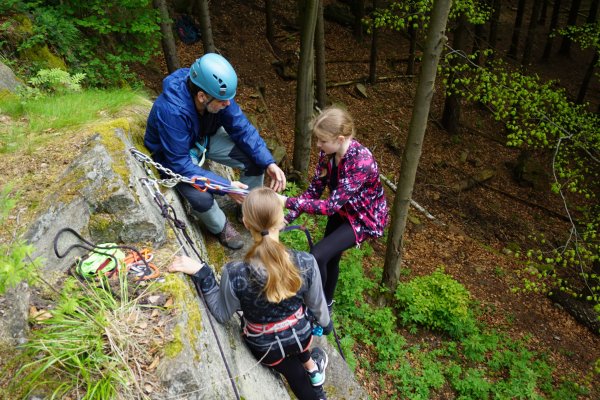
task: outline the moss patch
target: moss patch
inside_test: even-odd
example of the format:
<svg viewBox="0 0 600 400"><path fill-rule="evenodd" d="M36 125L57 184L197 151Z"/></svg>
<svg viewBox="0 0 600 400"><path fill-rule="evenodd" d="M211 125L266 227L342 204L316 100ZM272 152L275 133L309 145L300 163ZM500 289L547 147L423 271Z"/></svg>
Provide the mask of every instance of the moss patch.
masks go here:
<svg viewBox="0 0 600 400"><path fill-rule="evenodd" d="M198 333L202 328L202 318L200 310L196 301L196 293L192 290L191 285L186 282L180 277L176 275L167 275L165 281L160 287L160 289L172 295L174 300L174 306L178 310L186 309L188 317L186 322L184 320L185 327L178 325L174 330L175 337L174 342L179 342L179 345L173 345L180 350L176 353L166 354L171 358L177 355L183 348L181 333L184 333L192 348L195 353L195 362L200 360L200 354L196 348L196 344L198 340ZM184 332L181 331L185 328Z"/></svg>
<svg viewBox="0 0 600 400"><path fill-rule="evenodd" d="M173 331L174 338L171 342L167 343L165 347L165 355L170 358L176 357L183 349L183 344L181 336L181 326L177 325Z"/></svg>

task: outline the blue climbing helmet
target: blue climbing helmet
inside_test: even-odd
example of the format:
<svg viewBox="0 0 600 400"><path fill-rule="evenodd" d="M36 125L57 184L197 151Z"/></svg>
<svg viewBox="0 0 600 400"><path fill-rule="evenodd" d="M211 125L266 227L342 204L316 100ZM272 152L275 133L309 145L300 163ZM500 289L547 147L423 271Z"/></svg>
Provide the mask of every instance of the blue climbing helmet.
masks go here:
<svg viewBox="0 0 600 400"><path fill-rule="evenodd" d="M196 60L189 70L189 74L191 81L209 95L219 100L231 100L235 96L237 87L237 76L232 66L225 58L218 54L214 53L208 53Z"/></svg>

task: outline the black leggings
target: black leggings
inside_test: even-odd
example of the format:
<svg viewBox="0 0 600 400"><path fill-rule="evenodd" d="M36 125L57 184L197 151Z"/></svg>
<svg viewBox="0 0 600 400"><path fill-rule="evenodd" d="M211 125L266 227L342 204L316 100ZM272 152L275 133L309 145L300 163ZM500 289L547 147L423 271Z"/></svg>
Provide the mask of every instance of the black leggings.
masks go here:
<svg viewBox="0 0 600 400"><path fill-rule="evenodd" d="M316 244L311 251L318 264L320 272L327 304L330 304L333 299L339 275L339 263L343 252L356 244L356 238L353 230L347 219L344 218L338 214L333 214L328 219L323 239Z"/></svg>
<svg viewBox="0 0 600 400"><path fill-rule="evenodd" d="M262 353L255 350L249 346L250 350L257 359L262 360L262 363L282 374L285 378L296 397L300 400L319 400L323 396L320 396L321 391L313 387L311 383L308 375L304 368L303 364L309 360L310 354L308 347L311 341L310 337L301 344L306 348L303 352L289 355L275 365L269 365L281 359L281 354L278 348L270 351L266 356ZM294 346L297 353L298 348Z"/></svg>

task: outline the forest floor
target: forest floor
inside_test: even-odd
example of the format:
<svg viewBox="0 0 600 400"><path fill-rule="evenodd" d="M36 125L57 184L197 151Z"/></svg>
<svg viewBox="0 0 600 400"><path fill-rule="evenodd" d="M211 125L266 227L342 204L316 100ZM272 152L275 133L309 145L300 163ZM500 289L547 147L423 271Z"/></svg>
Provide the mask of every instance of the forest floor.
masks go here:
<svg viewBox="0 0 600 400"><path fill-rule="evenodd" d="M461 121L463 128L460 135L452 136L439 127L443 109L443 93L439 89L434 96L421 159L412 198L437 218L432 222L413 208L407 230L402 266L410 271L408 278L431 273L439 266L464 285L485 311L481 318L488 324L508 332L513 339L528 337L532 349L549 353L557 375L584 377L592 371L594 362L600 358L600 337L574 320L566 311L543 295L532 293L513 293L512 289L520 287L518 272L523 270L523 264L506 250L524 250L535 245L530 235L544 232L552 244L558 244L569 227L563 218L566 214L560 198L550 193L549 188L522 187L513 179L510 166L516 162L520 151L505 146L504 129L492 121L490 115L481 110L464 107ZM276 50L265 39L263 3L255 1L243 2L226 0L211 3L211 19L216 47L233 64L240 78L237 101L260 129L263 137L277 139L286 146L288 155L293 154L295 98L295 80L282 80L271 63L279 59L296 65L299 48L299 33L294 27L295 1L275 2ZM398 180L402 151L408 131L417 79L407 76L367 86L367 98L363 97L352 84L328 88L329 102L343 104L355 118L359 141L370 148L378 161L382 174L394 182ZM370 40L359 43L352 37L351 29L328 21L325 26L328 83L352 81L368 76ZM380 35L378 76L403 76L406 65L406 39L397 33L388 32ZM586 64L578 54L570 59L551 61L552 66L531 67L548 79L563 78L570 93L575 93ZM475 175L483 169L496 171L492 179L469 190L459 192L453 188L457 183ZM148 87L158 92L167 67L158 57L154 69L142 75ZM187 67L203 53L202 44L186 45L179 44L180 65ZM507 3L502 18L504 31L500 43L508 47L515 6ZM378 398L378 383L365 385L372 398ZM549 155L540 152L533 155L548 166ZM374 244L380 255L384 254L385 243ZM596 97L599 83L595 82L590 93ZM390 205L395 194L386 187ZM600 99L592 98L594 110ZM291 155L283 166L290 167ZM428 339L412 336L415 341ZM600 391L589 398L598 398ZM315 160L313 151L311 169Z"/></svg>

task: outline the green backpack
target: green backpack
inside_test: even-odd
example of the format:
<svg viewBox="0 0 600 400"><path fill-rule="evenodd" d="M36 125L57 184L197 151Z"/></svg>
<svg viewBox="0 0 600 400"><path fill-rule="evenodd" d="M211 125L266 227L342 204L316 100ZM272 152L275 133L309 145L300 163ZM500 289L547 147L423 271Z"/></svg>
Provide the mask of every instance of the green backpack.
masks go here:
<svg viewBox="0 0 600 400"><path fill-rule="evenodd" d="M119 264L122 264L125 257L124 252L117 248L109 248L118 246L114 243L103 243L96 246L105 248L98 248L92 251L85 256L77 260L75 269L78 274L84 278L88 279L101 274L111 277L116 272L118 272Z"/></svg>

